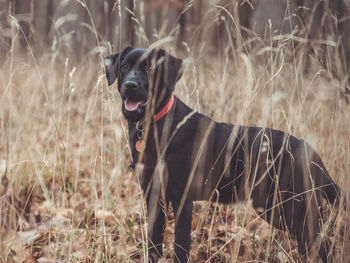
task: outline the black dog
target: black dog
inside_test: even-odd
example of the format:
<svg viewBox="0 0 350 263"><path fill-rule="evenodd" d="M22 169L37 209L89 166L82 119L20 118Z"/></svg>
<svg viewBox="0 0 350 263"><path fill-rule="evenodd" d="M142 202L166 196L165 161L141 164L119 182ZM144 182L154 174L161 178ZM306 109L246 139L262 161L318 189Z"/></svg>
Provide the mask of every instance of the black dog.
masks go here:
<svg viewBox="0 0 350 263"><path fill-rule="evenodd" d="M141 182L147 202L148 210L148 218L149 258L151 262L156 262L162 253L162 241L164 233L166 210L170 200L176 216L175 222L175 262L187 262L189 256L192 207L193 200L209 200L229 203L241 200L252 199L253 205L264 219L279 229L287 230L298 240L298 249L301 255L305 256L311 248L316 249L323 261L327 261L328 246L326 240L320 235L322 218L321 204L324 197L331 203L338 201L339 188L331 179L319 156L307 143L281 131L266 128L248 127L216 122L206 116L194 111L172 94L176 83L182 74L182 61L166 53L163 49L152 50L129 47L121 52L105 58L108 86L118 79L118 89L123 100L122 111L128 122L133 161L143 164Z"/></svg>

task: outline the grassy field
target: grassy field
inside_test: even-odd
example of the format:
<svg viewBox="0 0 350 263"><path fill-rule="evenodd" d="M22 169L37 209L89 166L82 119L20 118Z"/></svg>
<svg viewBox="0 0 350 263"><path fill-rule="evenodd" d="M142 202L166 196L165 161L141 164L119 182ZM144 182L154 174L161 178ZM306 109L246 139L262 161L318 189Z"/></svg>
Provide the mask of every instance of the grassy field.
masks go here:
<svg viewBox="0 0 350 263"><path fill-rule="evenodd" d="M78 64L56 53L43 51L41 55L22 54L13 50L2 61L0 75L0 262L142 262L145 254L145 208L141 191L134 174L128 168L130 161L127 128L121 113L121 103L115 86L108 87L104 75L101 58L91 57ZM342 88L338 80L334 78L311 55L307 70L299 61L300 57L288 59L284 56L284 47L262 51L267 58L262 62L244 53L239 53L236 60L216 60L205 55L190 51L185 55L186 71L176 88L175 94L199 112L204 113L219 121L276 128L290 133L309 142L321 156L333 179L349 195L350 137L350 107L342 97ZM192 224L192 241L191 262L299 262L299 257L295 243L287 234L272 228L256 215L249 202L228 206L198 202L195 206L195 212ZM328 209L329 218L324 225L335 249L338 262L350 262L350 240L342 235L349 232L346 227L346 212L341 208L336 218L334 209ZM165 251L162 261L167 262L173 255L174 217L170 210L164 245ZM171 43L167 49L174 50Z"/></svg>

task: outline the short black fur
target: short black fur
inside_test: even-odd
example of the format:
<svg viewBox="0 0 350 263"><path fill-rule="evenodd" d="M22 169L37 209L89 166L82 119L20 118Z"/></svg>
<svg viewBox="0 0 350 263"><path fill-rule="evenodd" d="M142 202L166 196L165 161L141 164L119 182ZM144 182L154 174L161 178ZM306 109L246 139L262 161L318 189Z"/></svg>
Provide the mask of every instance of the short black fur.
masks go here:
<svg viewBox="0 0 350 263"><path fill-rule="evenodd" d="M148 214L149 257L151 262L157 262L162 253L162 243L165 225L166 209L171 201L176 216L175 237L175 262L187 262L189 255L192 212L192 202L196 200L217 200L223 203L229 203L241 200L252 199L253 206L257 208L262 217L279 229L287 230L297 239L300 255L305 256L312 246L316 249L323 261L327 263L328 245L326 239L320 240L322 213L320 208L323 197L332 203L339 199L340 190L330 177L318 154L307 143L281 131L267 128L242 126L216 122L206 116L196 112L187 106L177 97L170 111L157 122L151 117L145 128L146 151L141 154L134 147L139 138L135 127L137 122L145 122L147 113L153 115L167 104L177 81L182 75L181 60L170 55L164 50L151 50L128 47L120 53L106 58L106 74L109 86L118 79L118 88L123 99L146 102L134 111L128 112L123 101L123 114L128 121L133 161L140 161L144 166L141 181L147 202Z"/></svg>

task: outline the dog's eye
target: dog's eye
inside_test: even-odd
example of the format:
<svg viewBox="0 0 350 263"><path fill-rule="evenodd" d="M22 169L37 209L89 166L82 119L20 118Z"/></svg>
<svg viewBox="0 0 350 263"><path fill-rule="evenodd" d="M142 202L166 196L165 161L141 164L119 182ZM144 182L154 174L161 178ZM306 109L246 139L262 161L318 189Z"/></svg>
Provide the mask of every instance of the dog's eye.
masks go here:
<svg viewBox="0 0 350 263"><path fill-rule="evenodd" d="M124 70L129 70L129 65L128 64L124 62L124 63L121 64L121 68Z"/></svg>

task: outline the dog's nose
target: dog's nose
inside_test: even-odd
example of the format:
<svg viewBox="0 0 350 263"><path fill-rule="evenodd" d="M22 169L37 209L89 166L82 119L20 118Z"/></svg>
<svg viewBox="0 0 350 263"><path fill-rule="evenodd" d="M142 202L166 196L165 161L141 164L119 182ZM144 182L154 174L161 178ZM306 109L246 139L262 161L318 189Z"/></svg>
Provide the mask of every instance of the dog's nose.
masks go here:
<svg viewBox="0 0 350 263"><path fill-rule="evenodd" d="M124 87L127 89L135 89L139 86L138 85L135 81L127 81L124 83Z"/></svg>

